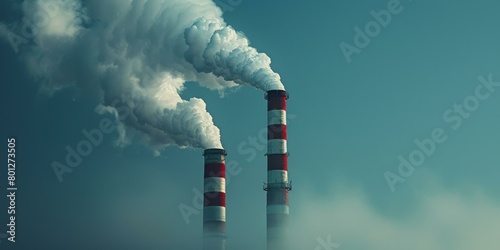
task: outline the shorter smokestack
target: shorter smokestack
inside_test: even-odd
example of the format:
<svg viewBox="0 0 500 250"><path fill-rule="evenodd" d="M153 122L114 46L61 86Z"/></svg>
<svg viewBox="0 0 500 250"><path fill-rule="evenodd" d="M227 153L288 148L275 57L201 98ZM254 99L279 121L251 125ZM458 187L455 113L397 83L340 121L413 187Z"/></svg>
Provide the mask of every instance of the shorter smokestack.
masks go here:
<svg viewBox="0 0 500 250"><path fill-rule="evenodd" d="M203 250L226 250L226 219L225 170L225 158L227 154L224 149L219 149L213 148L204 150L204 198L203 221Z"/></svg>

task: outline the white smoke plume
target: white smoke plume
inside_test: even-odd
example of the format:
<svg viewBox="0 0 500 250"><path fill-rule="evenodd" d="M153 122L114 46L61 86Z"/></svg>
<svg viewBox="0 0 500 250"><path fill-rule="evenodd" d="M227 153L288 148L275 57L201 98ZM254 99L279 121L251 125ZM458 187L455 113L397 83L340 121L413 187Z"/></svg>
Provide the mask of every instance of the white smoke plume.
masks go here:
<svg viewBox="0 0 500 250"><path fill-rule="evenodd" d="M221 148L220 133L206 109L205 101L198 98L183 100L180 95L186 82L194 81L207 88L220 91L226 88L244 84L264 90L283 89L279 75L271 70L269 57L249 46L248 39L223 22L221 10L210 0L85 0L37 0L22 2L23 20L13 24L0 24L0 34L18 50L30 73L40 84L41 91L50 95L63 88L76 87L83 91L99 97L101 103L97 112L119 113L116 103L126 104L131 110L121 120L121 143L127 143L133 135L156 150L172 144L181 147L212 148Z"/></svg>
<svg viewBox="0 0 500 250"><path fill-rule="evenodd" d="M249 84L257 88L264 90L284 90L284 87L280 80L280 76L270 68L271 59L265 54L259 53L254 48L250 47L248 39L241 34L236 32L232 27L226 26L217 19L213 19L199 18L185 33L186 42L190 46L186 54L187 60L192 63L200 71L208 73L213 73L229 81L233 81L239 84Z"/></svg>

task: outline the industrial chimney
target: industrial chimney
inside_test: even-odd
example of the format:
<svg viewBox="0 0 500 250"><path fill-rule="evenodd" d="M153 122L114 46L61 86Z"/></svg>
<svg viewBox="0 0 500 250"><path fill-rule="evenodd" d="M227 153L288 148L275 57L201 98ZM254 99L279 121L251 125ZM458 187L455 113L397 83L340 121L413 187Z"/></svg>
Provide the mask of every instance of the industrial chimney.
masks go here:
<svg viewBox="0 0 500 250"><path fill-rule="evenodd" d="M203 221L203 250L226 250L226 212L225 205L226 201L225 190L225 157L227 154L224 149L219 149L213 148L204 150L204 198Z"/></svg>
<svg viewBox="0 0 500 250"><path fill-rule="evenodd" d="M266 93L265 97L268 101L268 147L267 156L268 178L267 183L264 184L264 189L267 193L267 250L283 250L287 249L288 222L289 212L288 192L292 189L288 179L288 166L286 117L286 101L288 98L288 93L283 90L271 90Z"/></svg>

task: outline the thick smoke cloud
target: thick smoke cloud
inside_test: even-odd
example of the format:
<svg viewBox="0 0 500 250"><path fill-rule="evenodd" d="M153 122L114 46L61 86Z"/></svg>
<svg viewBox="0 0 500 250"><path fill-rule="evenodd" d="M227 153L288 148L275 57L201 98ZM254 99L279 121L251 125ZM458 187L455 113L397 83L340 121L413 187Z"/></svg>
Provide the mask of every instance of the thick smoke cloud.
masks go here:
<svg viewBox="0 0 500 250"><path fill-rule="evenodd" d="M284 87L280 81L280 76L272 71L270 67L271 59L265 54L259 53L253 48L249 46L249 41L241 33L237 33L234 29L221 23L219 19L213 19L199 18L190 28L185 31L186 42L190 46L186 54L187 60L192 63L200 71L208 73L211 72L229 81L233 81L239 84L249 84L255 87L266 91L275 89L284 90Z"/></svg>
<svg viewBox="0 0 500 250"><path fill-rule="evenodd" d="M134 137L156 150L169 145L203 148L221 147L220 132L206 108L205 102L198 98L183 100L179 94L184 90L184 82L194 81L207 88L218 91L241 84L250 85L263 90L274 88L283 89L279 76L270 69L270 58L250 47L247 39L224 23L221 10L210 0L151 0L145 1L125 0L54 0L50 1L37 0L22 2L23 20L13 24L0 24L0 35L17 48L29 72L40 84L40 91L50 95L59 90L70 87L76 87L99 98L101 103L97 110L101 113L106 112L117 114L116 102L126 103L131 111L122 119L117 119L121 124L120 144L127 143ZM8 34L21 34L30 40L17 40ZM39 14L45 14L48 18L41 20ZM26 23L30 23L33 29L26 29Z"/></svg>

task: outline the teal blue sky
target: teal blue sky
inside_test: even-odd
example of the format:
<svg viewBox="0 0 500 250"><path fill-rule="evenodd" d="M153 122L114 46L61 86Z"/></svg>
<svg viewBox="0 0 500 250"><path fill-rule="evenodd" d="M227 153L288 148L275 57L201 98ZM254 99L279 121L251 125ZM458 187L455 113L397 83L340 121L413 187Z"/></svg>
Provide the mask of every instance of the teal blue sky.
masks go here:
<svg viewBox="0 0 500 250"><path fill-rule="evenodd" d="M400 1L401 11L358 53L353 54L349 64L340 47L342 42L354 45L355 27L363 29L373 18L369 11L387 10L388 0L358 1L253 1L245 0L223 15L225 21L248 37L253 47L272 58L272 67L281 77L289 94L288 115L289 176L293 183L290 199L293 242L300 249L314 249L329 236L344 249L496 249L494 233L500 231L500 153L500 87L482 88L481 92L490 96L480 101L456 130L451 127L457 123L442 118L445 112L475 95L482 76L500 82L500 63L499 2L491 0L481 0L472 2L407 0ZM67 145L74 146L84 138L80 130L94 129L105 116L95 113L97 99L75 89L58 91L51 97L39 95L37 82L30 76L9 43L1 42L0 47L4 91L0 92L3 140L13 135L17 142L19 201L18 243L12 244L1 238L0 249L32 249L36 246L48 246L52 249L196 249L200 243L202 223L201 209L186 221L179 209L181 203L193 208L193 188L202 190L203 158L201 149L165 148L159 158L143 146L134 143L125 147L115 147L116 132L104 136L104 142L97 146L60 184L51 167L53 161L64 161ZM243 86L220 93L201 87L196 83L188 83L182 98L202 97L221 134L228 157L240 172L231 176L227 188L227 224L229 249L265 249L265 194L261 185L266 179L265 141L253 147L248 142L266 128L266 102L262 91ZM442 129L447 138L407 177L398 172L400 154L406 159L418 148L414 141L430 138L435 128ZM10 22L20 17L9 1L1 4L0 22ZM7 202L2 194L0 224L7 224ZM385 175L388 171L402 179L391 187ZM6 187L5 174L1 174L0 185ZM3 163L7 154L0 154ZM448 117L460 117L456 112ZM3 164L1 172L7 173Z"/></svg>

